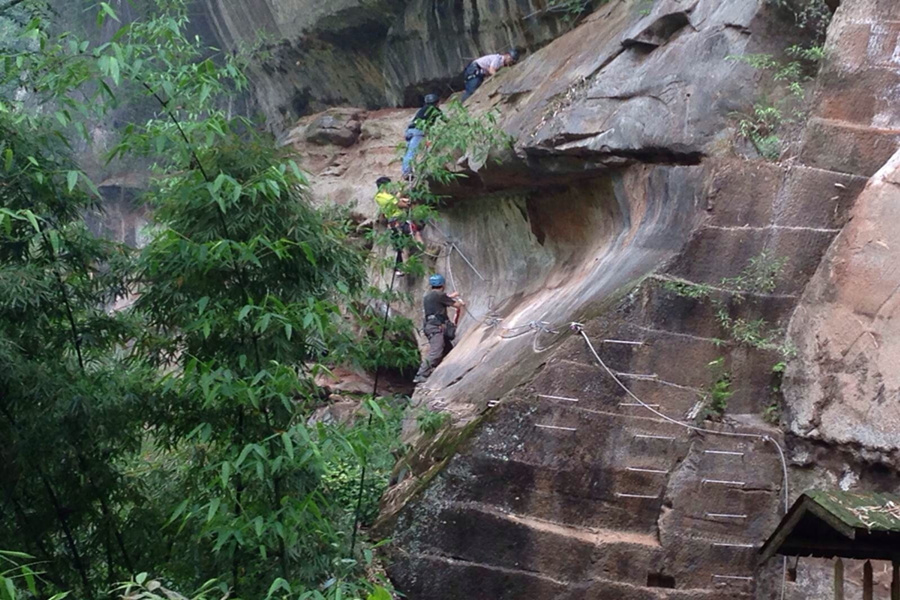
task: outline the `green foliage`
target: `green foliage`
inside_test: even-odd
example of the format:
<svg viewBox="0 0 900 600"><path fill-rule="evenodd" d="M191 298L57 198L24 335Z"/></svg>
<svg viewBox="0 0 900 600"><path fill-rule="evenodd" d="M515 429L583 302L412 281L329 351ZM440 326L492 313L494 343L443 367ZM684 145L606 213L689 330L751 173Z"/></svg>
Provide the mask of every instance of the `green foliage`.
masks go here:
<svg viewBox="0 0 900 600"><path fill-rule="evenodd" d="M806 46L794 45L784 51L790 60L782 61L769 54L749 54L738 56L728 56L729 59L747 64L756 69L770 73L774 82L778 85L783 97L775 101L762 99L754 103L751 113L738 115L737 128L738 135L750 142L763 159L774 161L781 157L784 145L780 135L785 125L789 125L803 117L802 105L805 98L805 87L814 77L820 61L824 58L824 48L819 45Z"/></svg>
<svg viewBox="0 0 900 600"><path fill-rule="evenodd" d="M426 408L421 411L417 414L417 423L421 431L426 435L433 435L439 431L450 419L450 415L444 412L431 410Z"/></svg>
<svg viewBox="0 0 900 600"><path fill-rule="evenodd" d="M767 294L772 293L776 288L779 280L788 261L787 257L773 257L765 250L758 255L750 259L747 265L737 277L722 279L722 285L734 291L742 299L746 293Z"/></svg>
<svg viewBox="0 0 900 600"><path fill-rule="evenodd" d="M641 0L638 6L639 10L638 11L639 15L643 17L651 14L652 10L655 0Z"/></svg>
<svg viewBox="0 0 900 600"><path fill-rule="evenodd" d="M770 104L758 103L754 105L752 115L741 118L738 122L738 132L741 137L750 141L761 157L774 162L780 158L782 151L782 142L777 133L780 126L785 122L781 111L777 106Z"/></svg>
<svg viewBox="0 0 900 600"><path fill-rule="evenodd" d="M457 162L465 157L471 167L478 168L488 161L492 153L511 144L512 138L497 127L498 113L493 111L483 115L472 114L459 101L452 101L442 107L444 118L436 120L426 131L426 142L419 149L412 164L413 177L408 186L408 196L416 207L412 217L416 220L425 220L431 215L430 208L441 198L432 190L436 186L446 186L466 176L457 167Z"/></svg>
<svg viewBox="0 0 900 600"><path fill-rule="evenodd" d="M724 368L725 360L723 356L707 364L713 376L713 381L708 389L702 396L704 407L699 416L699 420L720 420L724 415L727 409L728 401L733 394L731 374Z"/></svg>
<svg viewBox="0 0 900 600"><path fill-rule="evenodd" d="M663 283L663 289L668 292L680 297L695 299L704 299L708 297L713 290L710 286L683 281L675 280L668 280Z"/></svg>
<svg viewBox="0 0 900 600"><path fill-rule="evenodd" d="M60 592L51 595L47 593L47 584L43 577L45 573L41 570L41 565L36 563L33 556L20 552L0 550L0 600L23 600L27 598L43 597L52 600L62 600L68 596L68 592Z"/></svg>
<svg viewBox="0 0 900 600"><path fill-rule="evenodd" d="M721 279L721 285L728 297L714 296L715 289L706 285L680 281L666 281L663 285L664 290L677 296L698 300L709 299L714 309L718 323L732 341L761 350L778 352L787 359L796 352L790 342L784 339L785 335L783 330L771 326L763 318L751 319L734 315L751 294L770 294L775 290L787 262L785 257L772 257L767 252L763 252L751 259L738 276Z"/></svg>
<svg viewBox="0 0 900 600"><path fill-rule="evenodd" d="M771 378L770 403L764 410L763 416L766 421L772 425L776 425L780 423L782 416L782 387L784 374L787 366L783 360L773 365L771 372Z"/></svg>
<svg viewBox="0 0 900 600"><path fill-rule="evenodd" d="M309 421L322 399L312 380L321 363L335 360L349 335L339 305L362 294L364 257L345 229L308 206L305 177L291 158L253 123L224 111L228 96L246 88L239 58L211 57L209 49L186 37L187 9L182 0L158 0L158 11L137 22L122 24L112 4L98 4L98 23L117 29L109 41L96 47L69 34L53 37L40 17L27 22L16 45L0 58L0 90L12 90L0 103L0 324L0 424L4 513L0 537L38 557L50 576L42 598L64 589L92 599L121 577L145 568L159 579L141 575L120 592L131 598L181 597L165 588L199 589L194 598L266 596L277 582L300 598L382 595L369 572L374 558L365 544L353 555L348 544L355 524L342 479L370 465L361 500L369 518L385 483L399 435L398 408L370 400L364 405L369 415L352 426L327 426ZM88 124L133 104L109 159L138 156L154 165L155 178L147 197L157 221L149 243L139 254L90 234L83 216L99 202L97 188L73 161L67 141L79 135L89 144ZM368 346L370 364L409 362L409 356L379 356L383 346ZM134 303L130 309L110 310L126 297Z"/></svg>
<svg viewBox="0 0 900 600"><path fill-rule="evenodd" d="M584 13L591 4L591 0L549 0L547 6L547 12L552 12L563 13L567 19L575 19Z"/></svg>
<svg viewBox="0 0 900 600"><path fill-rule="evenodd" d="M767 0L770 5L788 14L799 28L810 32L819 38L824 38L829 23L832 17L832 13L825 0Z"/></svg>
<svg viewBox="0 0 900 600"><path fill-rule="evenodd" d="M419 353L415 338L415 326L410 319L391 312L386 315L385 302L396 302L402 297L398 294L380 291L370 287L359 301L347 303L347 311L353 322L352 332L343 340L343 344L336 344L332 346L335 356L348 361L361 368L372 371L379 367L402 371L417 366L419 361Z"/></svg>

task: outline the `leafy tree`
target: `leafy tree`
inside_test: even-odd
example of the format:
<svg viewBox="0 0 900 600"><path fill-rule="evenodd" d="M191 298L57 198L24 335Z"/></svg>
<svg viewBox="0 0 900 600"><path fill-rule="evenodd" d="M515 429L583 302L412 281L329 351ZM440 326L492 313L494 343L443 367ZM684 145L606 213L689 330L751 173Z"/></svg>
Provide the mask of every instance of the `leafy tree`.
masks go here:
<svg viewBox="0 0 900 600"><path fill-rule="evenodd" d="M53 38L39 18L26 25L20 46L3 56L3 89L12 89L0 106L4 179L0 187L0 357L8 368L0 376L0 427L9 443L4 450L2 538L48 562L53 585L89 598L140 568L154 571L177 589L193 589L221 577L233 594L255 597L289 592L304 597L385 592L361 577L372 551L348 556L352 510L329 474L374 455L376 466L363 489L377 496L398 431L397 407L368 400L364 408L374 416L356 427L313 424L308 419L321 400L311 380L320 362L340 360L344 331L338 303L362 289L363 257L343 232L306 204L304 175L273 139L220 107L247 86L236 58L217 57L184 34L188 14L181 0L159 0L157 15L120 26L109 42L94 46L67 33ZM96 188L73 163L67 143L78 132L88 142L88 123L126 105L138 105L109 158L144 157L154 164L155 179L149 198L157 221L149 244L135 258L124 248L90 235L82 216L96 204ZM119 19L109 4L99 3L99 22ZM111 311L113 304L127 295L135 303L131 309Z"/></svg>
<svg viewBox="0 0 900 600"><path fill-rule="evenodd" d="M25 547L54 565L54 573L62 576L69 567L75 570L89 597L97 563L105 562L106 575L112 580L130 569L132 558L122 535L122 523L112 504L125 493L112 465L137 447L141 426L138 412L136 370L123 369L117 350L129 336L129 323L110 315L106 309L127 291L121 265L128 263L125 248L92 236L83 223L82 215L94 202L78 185L80 175L65 152L60 151L57 133L41 119L25 119L11 111L0 112L0 129L3 181L0 187L0 362L0 429L5 440L3 477L6 508L16 525L16 538L28 543Z"/></svg>

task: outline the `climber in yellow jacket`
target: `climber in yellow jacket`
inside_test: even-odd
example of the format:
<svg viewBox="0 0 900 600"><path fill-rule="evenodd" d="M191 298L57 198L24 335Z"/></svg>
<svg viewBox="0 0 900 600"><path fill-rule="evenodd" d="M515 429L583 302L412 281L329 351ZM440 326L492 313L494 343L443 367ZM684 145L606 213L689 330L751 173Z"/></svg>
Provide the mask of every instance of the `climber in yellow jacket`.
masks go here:
<svg viewBox="0 0 900 600"><path fill-rule="evenodd" d="M410 217L411 202L408 198L396 196L387 190L387 186L393 182L389 177L381 177L376 180L377 191L374 200L390 232L391 241L396 254L395 266L399 267L404 261L404 252L408 256L408 252L411 245L411 240L423 247L424 243L419 227ZM403 272L398 268L396 272L397 276L404 276Z"/></svg>

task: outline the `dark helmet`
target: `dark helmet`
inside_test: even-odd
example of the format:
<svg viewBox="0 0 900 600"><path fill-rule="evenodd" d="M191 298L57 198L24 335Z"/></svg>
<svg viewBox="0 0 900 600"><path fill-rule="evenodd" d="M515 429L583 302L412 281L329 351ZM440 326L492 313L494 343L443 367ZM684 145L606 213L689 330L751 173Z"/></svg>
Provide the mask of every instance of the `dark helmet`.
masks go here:
<svg viewBox="0 0 900 600"><path fill-rule="evenodd" d="M440 274L434 274L429 277L429 284L433 287L443 287L445 284L445 278Z"/></svg>
<svg viewBox="0 0 900 600"><path fill-rule="evenodd" d="M437 104L439 100L439 95L431 93L424 96L424 105L433 105Z"/></svg>
<svg viewBox="0 0 900 600"><path fill-rule="evenodd" d="M519 61L518 60L520 55L518 50L514 48L511 48L507 53L511 58L513 62Z"/></svg>
<svg viewBox="0 0 900 600"><path fill-rule="evenodd" d="M381 187L381 186L392 182L391 178L384 176L382 176L377 179L375 183L377 187Z"/></svg>

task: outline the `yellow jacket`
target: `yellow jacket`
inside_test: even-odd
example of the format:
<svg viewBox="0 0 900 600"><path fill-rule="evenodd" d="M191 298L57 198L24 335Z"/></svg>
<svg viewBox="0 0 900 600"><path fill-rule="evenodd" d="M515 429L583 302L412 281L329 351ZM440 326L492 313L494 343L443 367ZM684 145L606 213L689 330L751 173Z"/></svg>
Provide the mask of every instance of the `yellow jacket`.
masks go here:
<svg viewBox="0 0 900 600"><path fill-rule="evenodd" d="M383 216L389 220L397 219L403 216L404 211L398 207L400 200L392 194L380 190L375 196L374 200Z"/></svg>

